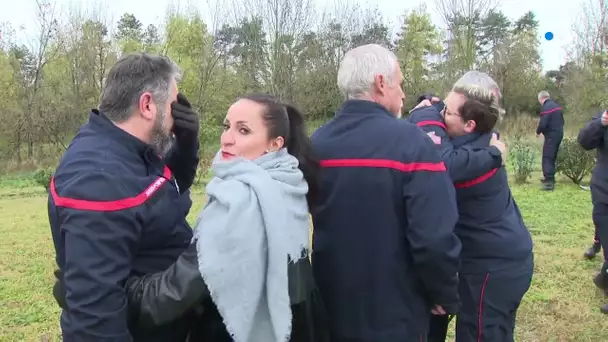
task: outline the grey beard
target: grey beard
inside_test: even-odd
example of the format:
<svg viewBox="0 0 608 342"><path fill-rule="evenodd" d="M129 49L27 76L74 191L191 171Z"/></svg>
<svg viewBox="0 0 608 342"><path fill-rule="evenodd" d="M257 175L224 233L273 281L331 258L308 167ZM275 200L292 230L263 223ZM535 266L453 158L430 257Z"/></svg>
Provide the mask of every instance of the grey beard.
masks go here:
<svg viewBox="0 0 608 342"><path fill-rule="evenodd" d="M166 156L173 146L173 139L172 135L170 135L165 137L157 139L153 139L153 147L156 153L163 157Z"/></svg>
<svg viewBox="0 0 608 342"><path fill-rule="evenodd" d="M173 145L173 135L170 133L166 133L166 128L164 124L165 113L159 112L157 115L156 121L152 129L151 136L151 145L157 154L164 157L169 151Z"/></svg>

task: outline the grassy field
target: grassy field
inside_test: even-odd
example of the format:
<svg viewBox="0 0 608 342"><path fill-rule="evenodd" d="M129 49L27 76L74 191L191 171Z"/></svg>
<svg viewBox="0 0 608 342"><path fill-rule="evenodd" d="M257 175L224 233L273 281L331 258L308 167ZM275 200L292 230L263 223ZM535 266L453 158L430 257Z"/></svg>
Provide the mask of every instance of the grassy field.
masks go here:
<svg viewBox="0 0 608 342"><path fill-rule="evenodd" d="M527 185L513 186L513 192L534 239L535 247L536 268L533 283L518 314L517 341L608 341L608 317L599 312L599 304L608 300L591 284L591 279L600 266L600 261L587 261L582 259L582 252L591 242L593 231L590 216L590 194L563 180L552 194L538 191L537 176ZM18 180L0 180L0 300L0 341L59 341L58 315L59 311L52 298L51 287L53 282L54 254L47 219L45 192L28 181ZM190 217L197 213L203 203L203 194L196 194L194 200L195 204Z"/></svg>

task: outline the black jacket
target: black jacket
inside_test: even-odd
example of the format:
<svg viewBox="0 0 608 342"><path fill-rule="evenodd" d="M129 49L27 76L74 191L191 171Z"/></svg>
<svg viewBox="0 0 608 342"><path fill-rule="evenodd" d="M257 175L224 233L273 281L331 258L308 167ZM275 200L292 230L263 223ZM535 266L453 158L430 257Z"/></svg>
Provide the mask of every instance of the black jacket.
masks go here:
<svg viewBox="0 0 608 342"><path fill-rule="evenodd" d="M462 182L455 183L459 213L459 219L455 230L462 243L461 262L460 274L478 274L517 269L533 256L533 242L509 187L506 168L501 166L494 169L482 176ZM454 149L466 146L473 148L480 148L488 145L492 134L472 133L452 139Z"/></svg>
<svg viewBox="0 0 608 342"><path fill-rule="evenodd" d="M410 113L407 120L421 128L425 133L434 135L432 138L453 182L466 181L483 175L492 170L501 166L502 162L502 157L500 152L495 146L462 146L458 148L454 148L452 141L448 135L446 126L440 111L440 104L416 109Z"/></svg>
<svg viewBox="0 0 608 342"><path fill-rule="evenodd" d="M586 150L596 149L597 153L597 161L592 173L591 182L591 189L592 199L594 203L599 203L608 204L608 131L606 127L602 125L601 120L602 111L593 117L578 134L578 143Z"/></svg>
<svg viewBox="0 0 608 342"><path fill-rule="evenodd" d="M559 137L563 136L564 119L562 107L560 107L554 100L548 99L543 103L540 115L540 119L536 131L537 135L542 133L545 137L552 136Z"/></svg>
<svg viewBox="0 0 608 342"><path fill-rule="evenodd" d="M163 327L156 327L151 330L128 324L127 296L123 286L130 276L159 272L169 267L188 246L192 237L192 230L186 219L192 203L188 191L194 178L198 162L198 144L187 146L177 145L163 160L145 143L117 127L104 115L95 110L90 113L89 121L79 130L64 155L52 178L48 203L48 213L58 266L61 272L56 272L66 291L66 306L60 317L64 341L163 341L180 339L189 328L188 322L182 320Z"/></svg>
<svg viewBox="0 0 608 342"><path fill-rule="evenodd" d="M126 285L129 301L129 320L139 326L150 328L161 326L180 319L183 315L196 310L199 317L189 333L188 342L232 342L226 330L221 317L211 299L208 291L198 269L196 245L192 244L166 271L130 278ZM292 342L328 342L325 311L313 279L311 265L307 257L288 265L289 289L292 311ZM58 282L54 292L57 302L62 306L63 294Z"/></svg>

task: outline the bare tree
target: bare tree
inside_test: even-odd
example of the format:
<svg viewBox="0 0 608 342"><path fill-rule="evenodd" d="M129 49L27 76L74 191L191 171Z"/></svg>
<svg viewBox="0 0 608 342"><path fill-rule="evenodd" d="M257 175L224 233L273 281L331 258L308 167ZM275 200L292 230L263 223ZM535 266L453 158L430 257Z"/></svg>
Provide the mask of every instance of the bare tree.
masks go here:
<svg viewBox="0 0 608 342"><path fill-rule="evenodd" d="M46 138L52 138L52 134L48 132L47 127L44 123L43 104L43 96L41 89L43 82L43 72L46 65L58 55L58 49L50 49L51 45L57 34L58 22L56 19L56 5L48 1L40 0L36 0L36 23L38 27L37 38L31 42L31 46L27 52L24 51L20 65L20 84L23 97L22 108L18 130L17 143L20 145L24 138L27 143L27 152L28 158L33 158L34 148L34 144L43 137L39 134L43 132Z"/></svg>
<svg viewBox="0 0 608 342"><path fill-rule="evenodd" d="M244 18L256 18L262 21L262 28L265 34L265 55L264 70L260 70L260 74L264 87L280 98L292 98L295 91L294 85L294 69L297 65L296 54L296 48L305 34L313 28L315 16L314 0L234 0L232 4L233 16L235 23L239 22Z"/></svg>
<svg viewBox="0 0 608 342"><path fill-rule="evenodd" d="M573 26L573 31L575 34L575 40L570 52L570 57L575 60L585 63L592 62L600 66L606 63L600 58L595 58L599 55L605 52L608 45L608 1L602 0L588 0L582 7L579 20L576 20Z"/></svg>
<svg viewBox="0 0 608 342"><path fill-rule="evenodd" d="M448 32L448 58L453 58L458 57L461 69L471 69L474 65L476 60L477 46L477 33L481 18L485 17L489 11L496 8L499 0L436 0L436 8L443 20Z"/></svg>

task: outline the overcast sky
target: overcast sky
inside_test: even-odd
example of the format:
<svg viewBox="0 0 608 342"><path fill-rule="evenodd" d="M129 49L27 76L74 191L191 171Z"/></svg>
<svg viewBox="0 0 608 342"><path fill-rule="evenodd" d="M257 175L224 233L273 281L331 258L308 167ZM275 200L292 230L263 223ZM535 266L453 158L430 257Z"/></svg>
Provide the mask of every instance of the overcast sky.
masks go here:
<svg viewBox="0 0 608 342"><path fill-rule="evenodd" d="M567 56L565 48L572 40L572 24L578 17L584 0L561 1L557 0L502 0L499 7L509 18L516 19L529 10L534 12L539 23L539 37L541 41L541 56L544 70L555 69L565 62ZM164 13L169 5L192 6L199 8L202 13L208 13L209 4L208 0L92 0L55 0L58 10L65 14L66 9L75 4L90 8L99 8L101 3L105 13L115 21L125 12L133 13L145 25L152 23L158 24L164 22ZM21 28L17 33L19 41L31 40L37 29L35 22L35 0L0 0L0 22L10 22L14 28ZM394 25L400 23L400 18L406 10L419 6L420 2L416 0L376 0L371 3L377 6L386 18ZM428 7L433 14L433 19L437 25L442 25L441 18L434 11L434 6L430 0ZM545 40L544 33L550 31L555 35L552 41ZM368 1L358 0L350 0L366 5ZM325 4L325 0L316 0L321 6Z"/></svg>

